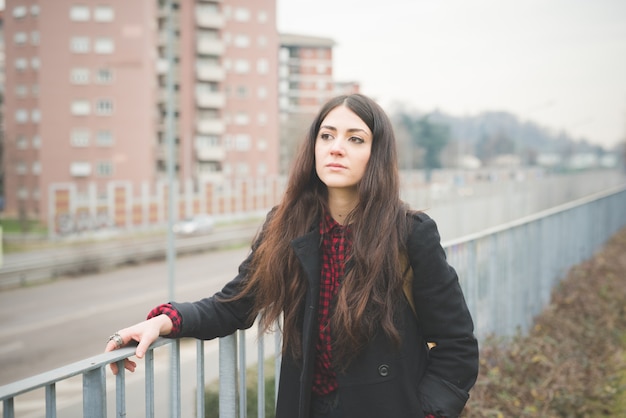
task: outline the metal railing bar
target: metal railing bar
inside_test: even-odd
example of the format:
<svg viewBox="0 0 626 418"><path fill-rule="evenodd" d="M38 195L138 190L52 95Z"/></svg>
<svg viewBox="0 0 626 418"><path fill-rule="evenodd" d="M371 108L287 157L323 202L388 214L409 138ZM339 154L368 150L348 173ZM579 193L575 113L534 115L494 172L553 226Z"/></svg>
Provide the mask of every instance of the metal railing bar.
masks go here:
<svg viewBox="0 0 626 418"><path fill-rule="evenodd" d="M175 418L180 418L181 414L181 377L180 354L180 339L173 339L171 347L171 395L171 405L170 417Z"/></svg>
<svg viewBox="0 0 626 418"><path fill-rule="evenodd" d="M126 382L125 375L124 360L117 361L118 373L116 376L116 417L126 417Z"/></svg>
<svg viewBox="0 0 626 418"><path fill-rule="evenodd" d="M275 362L274 369L275 377L274 384L275 388L274 397L274 406L276 407L278 392L279 377L280 373L282 354L282 333L277 330L274 332L275 354ZM278 323L277 326L278 329Z"/></svg>
<svg viewBox="0 0 626 418"><path fill-rule="evenodd" d="M247 378L246 367L247 361L246 342L245 331L238 331L239 342L238 346L239 358L239 383L238 381L239 389L239 418L247 418Z"/></svg>
<svg viewBox="0 0 626 418"><path fill-rule="evenodd" d="M83 416L91 418L106 418L106 383L105 366L101 366L83 374Z"/></svg>
<svg viewBox="0 0 626 418"><path fill-rule="evenodd" d="M603 198L615 196L626 191L626 186L620 185L604 191L599 192L544 210L518 219L488 228L476 233L470 234L443 242L442 245L445 248L462 243L476 240L519 226L553 215L557 215L564 211L585 205Z"/></svg>
<svg viewBox="0 0 626 418"><path fill-rule="evenodd" d="M236 357L237 343L237 332L228 336L219 339L219 418L236 418L237 412L237 401L236 397L237 389L236 379L237 373Z"/></svg>
<svg viewBox="0 0 626 418"><path fill-rule="evenodd" d="M130 357L134 355L135 347L124 347L124 348L90 357L62 367L55 369L27 378L6 385L0 386L0 400L11 398L19 395L74 376L83 374L111 363ZM156 348L169 343L172 341L164 338L160 338L152 344L150 348Z"/></svg>
<svg viewBox="0 0 626 418"><path fill-rule="evenodd" d="M15 398L11 397L3 400L3 418L14 418L14 399Z"/></svg>
<svg viewBox="0 0 626 418"><path fill-rule="evenodd" d="M257 368L258 372L257 387L258 396L257 397L257 414L258 418L265 418L265 370L264 366L265 358L265 334L261 331L263 331L260 323L259 322L258 337L258 347Z"/></svg>
<svg viewBox="0 0 626 418"><path fill-rule="evenodd" d="M154 368L154 351L151 347L151 349L147 350L145 356L144 364L145 370L145 418L153 418L155 414L155 406L154 399L155 401L154 390L155 371Z"/></svg>
<svg viewBox="0 0 626 418"><path fill-rule="evenodd" d="M196 395L196 414L197 418L205 418L205 365L204 344L204 340L196 340L196 376L197 380Z"/></svg>
<svg viewBox="0 0 626 418"><path fill-rule="evenodd" d="M46 418L56 418L57 414L56 413L56 386L55 382L45 386L45 396L46 414Z"/></svg>

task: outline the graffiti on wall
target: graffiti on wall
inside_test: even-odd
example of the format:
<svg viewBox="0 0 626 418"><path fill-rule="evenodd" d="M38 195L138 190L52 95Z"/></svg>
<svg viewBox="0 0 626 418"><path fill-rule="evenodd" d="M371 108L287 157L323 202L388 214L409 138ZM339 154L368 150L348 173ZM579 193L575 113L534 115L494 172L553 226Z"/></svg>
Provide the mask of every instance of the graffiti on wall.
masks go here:
<svg viewBox="0 0 626 418"><path fill-rule="evenodd" d="M113 220L106 211L102 210L93 214L88 211L77 211L74 213L63 213L56 216L56 232L60 235L68 235L88 231L94 231L109 228L113 226Z"/></svg>

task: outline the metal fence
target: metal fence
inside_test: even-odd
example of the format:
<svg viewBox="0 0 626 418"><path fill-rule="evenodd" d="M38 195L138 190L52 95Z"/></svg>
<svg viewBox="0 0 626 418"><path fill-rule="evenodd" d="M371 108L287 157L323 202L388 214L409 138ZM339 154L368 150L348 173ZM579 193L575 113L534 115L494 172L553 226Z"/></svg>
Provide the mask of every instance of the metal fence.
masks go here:
<svg viewBox="0 0 626 418"><path fill-rule="evenodd" d="M492 334L505 336L525 331L531 326L533 319L548 303L553 288L571 267L590 257L614 234L626 225L626 187L622 186L612 190L600 193L470 236L444 243L451 264L457 269L466 298L476 324L476 331L479 341ZM106 367L116 361L120 366L124 359L133 355L135 348L126 348L80 361L71 365L1 387L0 392L4 418L15 417L14 398L43 387L45 391L45 417L57 417L56 384L73 376L82 375L83 399L82 415L91 418L102 418L113 415L107 414ZM247 363L245 333L241 331L219 341L219 417L246 417L246 406ZM159 339L145 356L145 417L155 417L155 352L166 345L171 348L169 384L168 417L181 417L180 341ZM199 340L196 344L196 395L195 416L204 418L205 372L205 343ZM265 379L264 360L267 356L264 338L259 338L256 358L258 374L258 417L265 417ZM126 376L122 371L115 379L115 417L127 416ZM280 370L280 336L277 332L274 336L275 374Z"/></svg>

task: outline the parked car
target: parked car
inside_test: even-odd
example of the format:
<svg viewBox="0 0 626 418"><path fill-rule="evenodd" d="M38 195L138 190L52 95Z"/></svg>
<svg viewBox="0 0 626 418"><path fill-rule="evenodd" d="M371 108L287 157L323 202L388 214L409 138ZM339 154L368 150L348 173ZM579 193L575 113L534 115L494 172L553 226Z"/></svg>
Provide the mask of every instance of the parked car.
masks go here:
<svg viewBox="0 0 626 418"><path fill-rule="evenodd" d="M181 235L193 235L206 234L212 232L216 223L212 216L204 214L199 214L182 220L174 224L173 229L173 233Z"/></svg>

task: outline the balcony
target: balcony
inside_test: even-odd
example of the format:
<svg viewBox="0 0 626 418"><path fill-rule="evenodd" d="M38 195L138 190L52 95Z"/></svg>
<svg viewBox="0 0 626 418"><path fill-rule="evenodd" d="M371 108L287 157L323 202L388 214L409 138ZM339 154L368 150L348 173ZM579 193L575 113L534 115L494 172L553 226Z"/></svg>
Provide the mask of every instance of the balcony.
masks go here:
<svg viewBox="0 0 626 418"><path fill-rule="evenodd" d="M196 93L196 105L200 108L205 108L220 109L224 107L225 103L225 97L223 93L207 92Z"/></svg>
<svg viewBox="0 0 626 418"><path fill-rule="evenodd" d="M197 67L196 74L197 78L202 81L207 81L220 82L225 79L225 72L223 68L213 65L200 65Z"/></svg>
<svg viewBox="0 0 626 418"><path fill-rule="evenodd" d="M225 125L223 121L218 119L210 119L208 120L197 120L196 126L198 133L206 135L220 135L224 133L225 129Z"/></svg>
<svg viewBox="0 0 626 418"><path fill-rule="evenodd" d="M197 50L196 52L200 54L220 56L224 53L225 49L224 45L222 41L218 39L198 39L196 46Z"/></svg>
<svg viewBox="0 0 626 418"><path fill-rule="evenodd" d="M196 146L196 158L201 161L224 161L226 153L223 147L213 146Z"/></svg>
<svg viewBox="0 0 626 418"><path fill-rule="evenodd" d="M196 14L196 22L197 26L201 28L220 29L224 27L224 17L220 14L198 11Z"/></svg>

